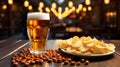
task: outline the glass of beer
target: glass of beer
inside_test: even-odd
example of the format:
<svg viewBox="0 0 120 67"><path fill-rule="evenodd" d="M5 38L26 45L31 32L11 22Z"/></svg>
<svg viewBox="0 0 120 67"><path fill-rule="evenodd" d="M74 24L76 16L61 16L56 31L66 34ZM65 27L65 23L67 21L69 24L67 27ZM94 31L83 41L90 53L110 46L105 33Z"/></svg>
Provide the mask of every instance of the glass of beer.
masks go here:
<svg viewBox="0 0 120 67"><path fill-rule="evenodd" d="M45 52L46 47L46 43L49 31L49 23L50 17L48 13L33 12L31 12L27 14L27 31L30 42L30 52L33 54L40 54L44 52Z"/></svg>

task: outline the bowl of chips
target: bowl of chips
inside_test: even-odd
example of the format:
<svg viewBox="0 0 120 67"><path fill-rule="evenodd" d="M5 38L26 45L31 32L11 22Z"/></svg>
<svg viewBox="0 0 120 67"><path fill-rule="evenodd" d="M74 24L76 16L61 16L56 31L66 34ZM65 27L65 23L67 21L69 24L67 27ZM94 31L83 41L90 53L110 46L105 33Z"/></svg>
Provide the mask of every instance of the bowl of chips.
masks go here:
<svg viewBox="0 0 120 67"><path fill-rule="evenodd" d="M73 37L65 40L59 40L58 39L57 44L62 51L69 54L81 56L88 56L92 57L97 56L104 56L113 54L115 51L115 45L111 43L106 43L102 40L99 40L95 38L91 38L90 36L85 37L85 36L80 37L76 36Z"/></svg>

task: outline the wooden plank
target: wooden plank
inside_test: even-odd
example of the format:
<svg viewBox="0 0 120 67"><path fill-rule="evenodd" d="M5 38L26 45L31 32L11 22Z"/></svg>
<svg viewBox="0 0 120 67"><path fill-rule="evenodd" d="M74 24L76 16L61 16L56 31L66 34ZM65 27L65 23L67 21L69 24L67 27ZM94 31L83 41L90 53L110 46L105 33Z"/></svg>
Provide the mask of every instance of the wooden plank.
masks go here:
<svg viewBox="0 0 120 67"><path fill-rule="evenodd" d="M8 45L3 47L3 48L0 49L0 58L6 55L19 47L25 43L29 41L26 40L22 41L17 40L19 41L8 41L9 44Z"/></svg>
<svg viewBox="0 0 120 67"><path fill-rule="evenodd" d="M0 42L0 49L6 46L11 45L9 44L15 42L16 41L11 41L3 40L1 41Z"/></svg>
<svg viewBox="0 0 120 67"><path fill-rule="evenodd" d="M100 58L99 57L97 61L95 60L96 61L91 61L90 64L86 65L85 66L82 62L82 64L78 66L65 65L60 64L62 63L45 63L42 65L36 64L28 67L38 66L36 67L45 67L43 66L52 67L120 67L120 63L118 62L120 62L119 58L120 60L120 55L116 54L118 53L116 52L112 55L111 56L111 57L106 59L105 57ZM11 67L11 59L12 55L11 55L6 58L0 61L0 67ZM47 43L47 49L58 49L57 45L55 45L55 40L49 40ZM120 41L118 40L119 41L113 40L107 40L104 42L110 43L110 42L115 44L115 45L119 46ZM16 44L16 45L20 45L29 41L23 41L21 42ZM17 47L18 49L19 46L10 46L10 48L15 49ZM12 49L7 50L3 49L2 49L4 54L5 51L5 53L10 50ZM26 47L29 47L29 45L26 46L22 48L17 51L18 52L22 49ZM115 51L119 51L120 49L116 48L118 49ZM18 66L21 67L23 66Z"/></svg>

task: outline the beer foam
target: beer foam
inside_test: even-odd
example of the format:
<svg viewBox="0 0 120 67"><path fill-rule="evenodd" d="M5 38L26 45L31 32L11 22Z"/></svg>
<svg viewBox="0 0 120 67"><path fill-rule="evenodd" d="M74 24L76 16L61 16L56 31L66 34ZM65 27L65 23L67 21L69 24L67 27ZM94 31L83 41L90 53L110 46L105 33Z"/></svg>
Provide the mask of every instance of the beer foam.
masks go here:
<svg viewBox="0 0 120 67"><path fill-rule="evenodd" d="M31 19L42 20L50 20L50 17L48 13L44 13L36 12L31 12L27 14L27 19Z"/></svg>

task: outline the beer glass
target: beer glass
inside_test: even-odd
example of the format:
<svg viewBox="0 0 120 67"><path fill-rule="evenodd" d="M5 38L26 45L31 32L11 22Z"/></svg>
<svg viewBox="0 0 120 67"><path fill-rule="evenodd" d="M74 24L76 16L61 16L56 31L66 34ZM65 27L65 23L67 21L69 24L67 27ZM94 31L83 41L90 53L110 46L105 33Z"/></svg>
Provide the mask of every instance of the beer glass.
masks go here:
<svg viewBox="0 0 120 67"><path fill-rule="evenodd" d="M48 13L33 12L31 12L27 14L27 31L30 42L30 52L33 54L40 54L44 52L45 52L46 45L46 41L48 36L49 30L49 23L50 17Z"/></svg>

